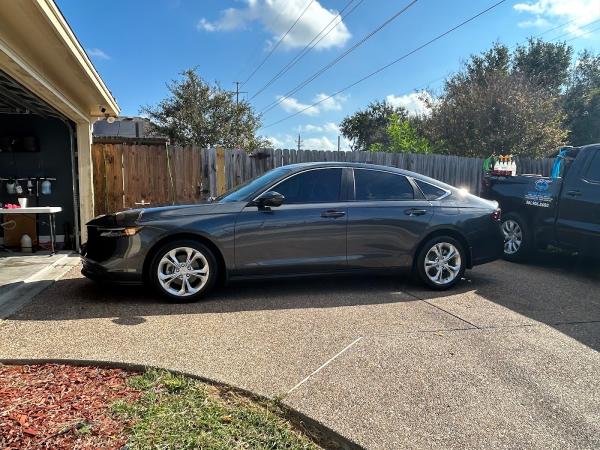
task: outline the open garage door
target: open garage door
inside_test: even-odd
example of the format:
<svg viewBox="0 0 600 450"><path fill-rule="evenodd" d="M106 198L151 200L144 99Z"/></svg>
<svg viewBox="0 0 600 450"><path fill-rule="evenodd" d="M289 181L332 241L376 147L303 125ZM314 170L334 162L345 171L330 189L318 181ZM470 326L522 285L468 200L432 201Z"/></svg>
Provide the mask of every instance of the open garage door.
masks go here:
<svg viewBox="0 0 600 450"><path fill-rule="evenodd" d="M1 244L6 248L18 249L29 241L22 236L29 236L34 251L39 249L50 250L54 235L57 249L79 249L79 210L77 172L75 124L0 69L0 202L3 208L0 212L0 223L4 224L0 230ZM25 206L18 211L8 211L13 205Z"/></svg>

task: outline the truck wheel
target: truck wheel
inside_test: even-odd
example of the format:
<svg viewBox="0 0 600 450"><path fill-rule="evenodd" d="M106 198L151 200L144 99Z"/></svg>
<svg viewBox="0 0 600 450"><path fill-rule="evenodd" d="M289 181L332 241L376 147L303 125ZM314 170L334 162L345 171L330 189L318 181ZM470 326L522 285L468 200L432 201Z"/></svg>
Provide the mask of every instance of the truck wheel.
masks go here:
<svg viewBox="0 0 600 450"><path fill-rule="evenodd" d="M152 263L150 277L156 289L164 296L174 302L184 303L197 301L212 288L217 278L217 264L215 258L210 250L200 243L192 240L177 240L166 244L158 251Z"/></svg>
<svg viewBox="0 0 600 450"><path fill-rule="evenodd" d="M504 258L507 260L516 262L525 260L529 254L531 247L531 242L532 238L526 223L521 217L521 216L515 213L509 213L503 216L501 228L504 236Z"/></svg>

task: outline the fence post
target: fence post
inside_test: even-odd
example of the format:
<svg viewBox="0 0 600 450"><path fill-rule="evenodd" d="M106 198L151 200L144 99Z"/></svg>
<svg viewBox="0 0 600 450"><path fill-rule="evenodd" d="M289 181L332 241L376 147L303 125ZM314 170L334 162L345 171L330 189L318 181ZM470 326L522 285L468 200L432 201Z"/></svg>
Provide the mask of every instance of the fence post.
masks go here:
<svg viewBox="0 0 600 450"><path fill-rule="evenodd" d="M226 190L226 184L225 161L225 149L219 146L216 150L216 163L217 195L223 194Z"/></svg>

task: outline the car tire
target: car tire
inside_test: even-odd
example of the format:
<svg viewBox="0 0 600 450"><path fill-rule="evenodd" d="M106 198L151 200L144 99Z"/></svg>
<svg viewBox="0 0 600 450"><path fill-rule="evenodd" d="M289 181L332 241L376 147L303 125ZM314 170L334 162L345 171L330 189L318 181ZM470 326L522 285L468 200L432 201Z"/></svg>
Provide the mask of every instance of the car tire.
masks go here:
<svg viewBox="0 0 600 450"><path fill-rule="evenodd" d="M423 283L434 290L443 290L451 288L459 282L463 276L467 265L467 260L464 247L459 241L452 237L448 236L437 236L425 242L417 256L416 265L416 272Z"/></svg>
<svg viewBox="0 0 600 450"><path fill-rule="evenodd" d="M508 213L502 217L501 229L504 236L504 246L503 253L504 259L514 262L518 262L526 260L531 251L532 245L532 238L526 222L518 213Z"/></svg>
<svg viewBox="0 0 600 450"><path fill-rule="evenodd" d="M149 278L157 291L172 302L183 303L195 302L199 300L212 289L218 276L218 266L211 250L201 243L187 239L168 242L157 251L150 267Z"/></svg>

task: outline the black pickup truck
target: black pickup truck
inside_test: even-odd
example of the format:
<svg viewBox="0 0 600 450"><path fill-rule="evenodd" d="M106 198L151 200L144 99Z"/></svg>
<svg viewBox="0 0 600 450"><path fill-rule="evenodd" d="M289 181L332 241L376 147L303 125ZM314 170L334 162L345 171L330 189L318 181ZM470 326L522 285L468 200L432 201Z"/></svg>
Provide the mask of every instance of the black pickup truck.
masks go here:
<svg viewBox="0 0 600 450"><path fill-rule="evenodd" d="M554 178L535 175L527 175L503 177L494 176L484 177L482 197L498 201L502 210L502 230L505 236L504 253L506 259L514 261L524 260L532 250L544 248L551 244L557 247L596 257L600 257L600 143L564 150L561 154L560 172Z"/></svg>

